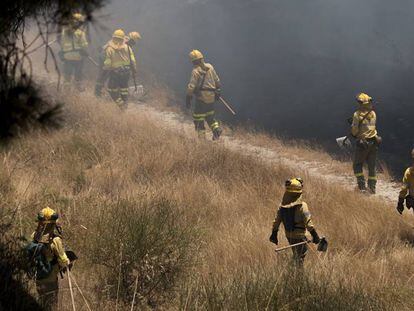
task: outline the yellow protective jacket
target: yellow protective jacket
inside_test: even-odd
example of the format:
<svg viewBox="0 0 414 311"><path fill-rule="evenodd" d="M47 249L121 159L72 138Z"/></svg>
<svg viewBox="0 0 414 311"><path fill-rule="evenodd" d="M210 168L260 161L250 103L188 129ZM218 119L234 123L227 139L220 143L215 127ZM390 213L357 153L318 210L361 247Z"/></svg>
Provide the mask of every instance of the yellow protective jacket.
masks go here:
<svg viewBox="0 0 414 311"><path fill-rule="evenodd" d="M201 66L197 66L193 68L187 90L187 95L191 96L195 95L197 99L205 103L209 104L215 102L215 94L214 90L220 87L220 80L214 68L211 64L206 63L205 66L209 70L203 70ZM203 81L203 76L205 76L203 85L201 85Z"/></svg>
<svg viewBox="0 0 414 311"><path fill-rule="evenodd" d="M40 280L40 282L48 282L53 281L56 279L59 272L61 268L67 267L70 263L65 251L61 237L57 236L53 234L49 237L48 235L43 236L41 242L48 246L44 254L47 260L51 263L56 257L57 264L53 266L53 270L49 277L45 279ZM32 233L32 239L34 239L36 233Z"/></svg>
<svg viewBox="0 0 414 311"><path fill-rule="evenodd" d="M107 70L111 70L129 66L136 70L136 59L133 51L128 45L124 43L117 45L111 40L106 46L105 52L104 69Z"/></svg>
<svg viewBox="0 0 414 311"><path fill-rule="evenodd" d="M285 229L285 233L287 238L296 239L301 239L305 238L306 231L313 231L314 227L311 216L308 206L306 202L302 201L302 195L297 195L289 193L286 193L284 197L281 205L278 210L276 217L273 224L273 231L277 231L282 223L283 223Z"/></svg>
<svg viewBox="0 0 414 311"><path fill-rule="evenodd" d="M399 195L400 198L404 198L408 195L414 196L414 166L409 168L405 171L405 173L403 179L403 185Z"/></svg>
<svg viewBox="0 0 414 311"><path fill-rule="evenodd" d="M78 61L82 60L82 56L80 52L81 50L85 50L88 46L88 42L86 38L86 34L85 31L79 28L75 29L71 27L67 26L62 29L61 41L61 45L64 59L72 61Z"/></svg>
<svg viewBox="0 0 414 311"><path fill-rule="evenodd" d="M376 122L377 118L375 112L370 109L358 109L353 116L353 120L351 130L352 135L358 139L369 139L377 137Z"/></svg>

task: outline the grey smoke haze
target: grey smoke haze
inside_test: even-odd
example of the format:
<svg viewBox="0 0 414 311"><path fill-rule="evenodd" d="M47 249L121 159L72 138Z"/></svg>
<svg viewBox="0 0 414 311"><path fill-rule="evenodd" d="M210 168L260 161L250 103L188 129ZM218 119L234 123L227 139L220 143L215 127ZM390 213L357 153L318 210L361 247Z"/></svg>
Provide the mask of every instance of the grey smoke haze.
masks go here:
<svg viewBox="0 0 414 311"><path fill-rule="evenodd" d="M409 0L226 0L115 0L104 9L110 16L102 20L110 31L121 26L128 31L139 30L144 38L139 48L139 61L141 66L155 74L183 97L191 66L186 55L194 47L203 51L208 61L214 64L224 83L224 95L239 111L238 122L248 121L257 126L282 135L318 141L328 148L333 148L333 141L335 137L347 134L348 126L345 120L350 117L356 107L354 97L359 91L365 91L378 100L379 128L384 139L383 154L397 170L408 162L408 152L413 143L414 90L412 80L414 76L414 39L412 35L414 24L414 1ZM231 119L223 110L222 117ZM105 42L109 37L102 37L100 43Z"/></svg>

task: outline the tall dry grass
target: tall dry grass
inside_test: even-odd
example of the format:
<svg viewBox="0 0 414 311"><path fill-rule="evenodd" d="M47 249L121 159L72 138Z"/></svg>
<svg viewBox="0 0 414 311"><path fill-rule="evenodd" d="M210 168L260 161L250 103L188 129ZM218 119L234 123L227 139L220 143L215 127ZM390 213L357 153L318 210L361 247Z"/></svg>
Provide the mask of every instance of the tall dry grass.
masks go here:
<svg viewBox="0 0 414 311"><path fill-rule="evenodd" d="M15 223L16 231L29 235L34 228L34 214L47 204L60 212L66 242L81 257L72 272L94 310L129 309L134 295L139 309L265 310L410 310L414 308L414 300L410 295L414 273L414 258L410 244L414 239L410 219L397 216L392 206L383 201L344 190L333 182L311 178L299 167L294 170L279 164L270 165L259 159L227 150L222 145L187 137L179 131L164 130L162 121L133 111L121 112L112 104L98 101L87 95L80 96L63 94L66 105L67 122L60 131L49 133L38 133L20 139L3 151L0 173L0 188L4 199L11 207L19 206L20 220ZM309 204L318 231L329 238L330 248L326 255L311 251L307 258L303 274L291 270L290 253L275 254L268 238L275 213L283 192L284 180L292 176L302 176L305 181L305 199ZM61 281L61 310L71 310L71 305L66 281ZM75 292L76 303L80 308L83 303L81 296ZM280 232L281 245L287 243Z"/></svg>

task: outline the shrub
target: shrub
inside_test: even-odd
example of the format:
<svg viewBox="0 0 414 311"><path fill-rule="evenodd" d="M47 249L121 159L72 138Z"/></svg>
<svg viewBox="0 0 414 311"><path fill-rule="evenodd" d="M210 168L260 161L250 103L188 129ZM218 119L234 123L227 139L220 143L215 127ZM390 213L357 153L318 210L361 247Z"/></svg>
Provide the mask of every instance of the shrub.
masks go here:
<svg viewBox="0 0 414 311"><path fill-rule="evenodd" d="M190 224L186 224L176 205L172 202L162 199L154 200L130 201L122 200L117 204L104 207L97 218L96 227L96 234L92 235L91 248L88 258L91 262L105 267L102 272L103 284L108 284L110 288L110 293L112 297L118 296L125 301L131 301L135 291L140 301L155 305L162 302L164 298L168 297L181 275L191 264L191 255L198 239L197 231Z"/></svg>

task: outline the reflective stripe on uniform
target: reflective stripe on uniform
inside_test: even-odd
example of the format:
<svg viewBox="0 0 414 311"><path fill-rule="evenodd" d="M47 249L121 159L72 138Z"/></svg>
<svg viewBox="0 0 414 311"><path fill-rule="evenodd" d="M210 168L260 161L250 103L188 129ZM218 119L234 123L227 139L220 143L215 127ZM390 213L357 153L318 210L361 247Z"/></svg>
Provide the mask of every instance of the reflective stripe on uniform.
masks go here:
<svg viewBox="0 0 414 311"><path fill-rule="evenodd" d="M368 180L377 180L377 177L375 176L370 176L369 175Z"/></svg>
<svg viewBox="0 0 414 311"><path fill-rule="evenodd" d="M210 116L215 114L215 111L213 110L214 111L210 111L205 114L205 116Z"/></svg>
<svg viewBox="0 0 414 311"><path fill-rule="evenodd" d="M214 130L218 128L219 128L219 123L217 122L215 122L211 124L211 128Z"/></svg>
<svg viewBox="0 0 414 311"><path fill-rule="evenodd" d="M362 173L356 173L355 176L358 177L364 177L364 174Z"/></svg>
<svg viewBox="0 0 414 311"><path fill-rule="evenodd" d="M206 116L205 114L193 114L193 119L196 121L204 121Z"/></svg>
<svg viewBox="0 0 414 311"><path fill-rule="evenodd" d="M129 89L127 88L120 88L120 93L123 95L128 95L129 93Z"/></svg>

